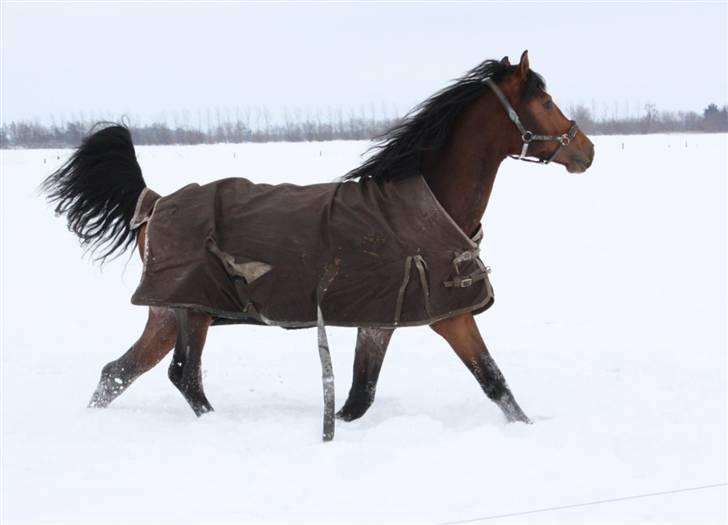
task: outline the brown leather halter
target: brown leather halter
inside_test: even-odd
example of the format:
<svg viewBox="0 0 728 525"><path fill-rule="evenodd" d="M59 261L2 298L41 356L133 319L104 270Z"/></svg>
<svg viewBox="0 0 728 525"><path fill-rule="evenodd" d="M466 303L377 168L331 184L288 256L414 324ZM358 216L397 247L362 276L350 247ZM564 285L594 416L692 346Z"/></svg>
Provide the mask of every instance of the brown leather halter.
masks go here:
<svg viewBox="0 0 728 525"><path fill-rule="evenodd" d="M570 120L571 126L568 131L560 135L547 135L535 134L525 128L517 114L505 96L492 79L488 78L484 81L491 89L504 107L509 117L514 123L520 132L523 145L519 156L511 155L512 158L529 162L548 164L557 156L561 149L568 145L575 137L578 130L576 122ZM535 141L558 142L558 146L547 159L543 159L539 158L533 159L526 158L527 153L530 143Z"/></svg>

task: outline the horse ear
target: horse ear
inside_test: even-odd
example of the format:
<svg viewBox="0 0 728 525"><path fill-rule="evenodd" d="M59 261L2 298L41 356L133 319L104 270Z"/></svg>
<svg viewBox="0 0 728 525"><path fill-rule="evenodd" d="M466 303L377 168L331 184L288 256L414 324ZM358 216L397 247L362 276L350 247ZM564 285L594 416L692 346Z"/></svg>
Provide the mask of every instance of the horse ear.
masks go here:
<svg viewBox="0 0 728 525"><path fill-rule="evenodd" d="M526 50L522 53L518 67L518 75L523 79L525 79L529 70L530 66L529 67L528 51Z"/></svg>
<svg viewBox="0 0 728 525"><path fill-rule="evenodd" d="M504 56L501 60L500 62L501 64L506 66L510 66L511 64L509 60L508 56Z"/></svg>

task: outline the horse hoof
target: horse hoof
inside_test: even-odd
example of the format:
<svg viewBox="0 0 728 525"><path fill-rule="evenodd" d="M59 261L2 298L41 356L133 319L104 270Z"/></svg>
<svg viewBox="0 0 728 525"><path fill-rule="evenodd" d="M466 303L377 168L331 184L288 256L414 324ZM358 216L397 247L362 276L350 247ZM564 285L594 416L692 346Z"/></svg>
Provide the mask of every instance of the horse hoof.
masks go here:
<svg viewBox="0 0 728 525"><path fill-rule="evenodd" d="M115 397L112 392L108 392L108 389L103 387L104 386L99 386L92 396L86 408L107 408L108 406Z"/></svg>
<svg viewBox="0 0 728 525"><path fill-rule="evenodd" d="M353 415L343 412L344 411L339 411L335 414L335 418L342 421L348 422L352 421L356 419Z"/></svg>
<svg viewBox="0 0 728 525"><path fill-rule="evenodd" d="M510 392L508 392L495 402L502 411L509 423L520 422L528 424L532 424L532 421L528 418L515 400Z"/></svg>
<svg viewBox="0 0 728 525"><path fill-rule="evenodd" d="M192 407L197 417L200 417L207 413L214 412L214 408L212 406L208 404L209 405L203 405Z"/></svg>
<svg viewBox="0 0 728 525"><path fill-rule="evenodd" d="M520 414L507 414L507 419L508 423L516 423L533 424L533 421L526 416L526 415L522 413Z"/></svg>
<svg viewBox="0 0 728 525"><path fill-rule="evenodd" d="M335 414L335 418L341 420L345 422L350 422L360 418L364 415L365 411L355 411L342 408Z"/></svg>

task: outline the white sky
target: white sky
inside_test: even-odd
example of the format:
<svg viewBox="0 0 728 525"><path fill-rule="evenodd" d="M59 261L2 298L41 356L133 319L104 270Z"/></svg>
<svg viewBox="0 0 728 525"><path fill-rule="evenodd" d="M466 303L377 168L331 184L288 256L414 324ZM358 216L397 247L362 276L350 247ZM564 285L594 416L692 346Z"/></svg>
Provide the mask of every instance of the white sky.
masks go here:
<svg viewBox="0 0 728 525"><path fill-rule="evenodd" d="M322 108L339 105L359 111L360 106L403 112L482 60L510 55L512 62L528 47L533 69L545 75L549 89L563 109L580 102L602 114L635 114L651 101L660 110L701 110L709 103L728 104L728 3L443 3L203 3L16 3L2 2L2 120L34 118L44 121L98 113L118 118L123 112L145 121L164 114L169 120L188 109L193 123L200 108L266 106L275 112L284 108Z"/></svg>

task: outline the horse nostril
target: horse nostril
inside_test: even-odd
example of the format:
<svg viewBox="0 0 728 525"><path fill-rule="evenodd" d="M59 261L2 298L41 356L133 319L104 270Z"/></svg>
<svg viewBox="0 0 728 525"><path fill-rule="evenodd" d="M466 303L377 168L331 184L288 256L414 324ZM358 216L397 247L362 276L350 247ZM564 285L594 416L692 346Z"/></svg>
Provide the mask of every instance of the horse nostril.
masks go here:
<svg viewBox="0 0 728 525"><path fill-rule="evenodd" d="M594 158L595 152L593 143L589 143L587 147L585 152L580 154L578 153L573 156L572 159L575 162L584 170L588 169L592 165Z"/></svg>
<svg viewBox="0 0 728 525"><path fill-rule="evenodd" d="M593 163L595 154L593 145L590 153L591 153L587 160L585 167L585 169L590 167Z"/></svg>
<svg viewBox="0 0 728 525"><path fill-rule="evenodd" d="M571 162L575 172L584 172L590 167L592 163L593 157L588 157L582 154L574 154L569 157Z"/></svg>

